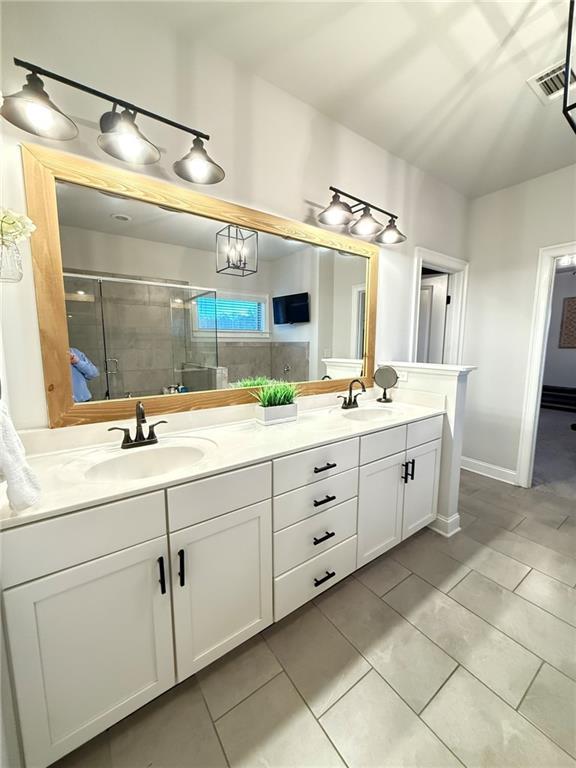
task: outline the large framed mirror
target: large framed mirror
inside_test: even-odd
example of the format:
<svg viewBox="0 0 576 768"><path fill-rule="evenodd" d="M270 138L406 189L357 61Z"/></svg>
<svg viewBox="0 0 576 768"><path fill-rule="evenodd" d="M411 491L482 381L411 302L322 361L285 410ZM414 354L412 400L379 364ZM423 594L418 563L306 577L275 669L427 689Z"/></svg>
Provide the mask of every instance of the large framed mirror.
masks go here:
<svg viewBox="0 0 576 768"><path fill-rule="evenodd" d="M374 362L377 265L378 248L371 244L219 200L155 179L32 144L22 148L29 217L38 225L31 242L50 426L55 427L124 418L133 414L134 398L145 399L147 411L154 414L253 402L254 388L273 378L298 382L303 395L342 390L344 383L357 376L370 385Z"/></svg>

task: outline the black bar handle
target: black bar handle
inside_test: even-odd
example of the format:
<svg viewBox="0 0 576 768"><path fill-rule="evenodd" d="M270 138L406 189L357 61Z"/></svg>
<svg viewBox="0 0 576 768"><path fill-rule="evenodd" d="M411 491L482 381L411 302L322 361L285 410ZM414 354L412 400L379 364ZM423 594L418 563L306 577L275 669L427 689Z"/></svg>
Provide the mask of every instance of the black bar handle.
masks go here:
<svg viewBox="0 0 576 768"><path fill-rule="evenodd" d="M179 583L182 588L185 584L185 553L183 548L178 551L179 565L179 569L178 573L179 579Z"/></svg>
<svg viewBox="0 0 576 768"><path fill-rule="evenodd" d="M323 577L319 579L314 578L314 586L317 587L326 582L332 578L336 575L336 571L326 571L326 575Z"/></svg>
<svg viewBox="0 0 576 768"><path fill-rule="evenodd" d="M401 479L406 485L408 482L408 462L402 463L402 468Z"/></svg>
<svg viewBox="0 0 576 768"><path fill-rule="evenodd" d="M313 501L313 505L314 507L318 507L330 502L336 500L336 496L334 495L325 495L327 496L323 499L319 500L315 500Z"/></svg>
<svg viewBox="0 0 576 768"><path fill-rule="evenodd" d="M410 464L410 468L407 468L407 474L409 478L409 479L414 480L415 474L415 459L411 459L408 463L409 466Z"/></svg>
<svg viewBox="0 0 576 768"><path fill-rule="evenodd" d="M337 464L335 463L327 462L324 466L320 467L314 467L314 473L319 473L336 468Z"/></svg>
<svg viewBox="0 0 576 768"><path fill-rule="evenodd" d="M159 573L160 577L159 580L161 591L161 595L166 593L165 567L164 562L164 557L160 556L157 561L159 566Z"/></svg>
<svg viewBox="0 0 576 768"><path fill-rule="evenodd" d="M327 531L322 537L318 538L314 537L313 540L313 544L316 545L320 544L333 537L336 535L334 531L330 532Z"/></svg>

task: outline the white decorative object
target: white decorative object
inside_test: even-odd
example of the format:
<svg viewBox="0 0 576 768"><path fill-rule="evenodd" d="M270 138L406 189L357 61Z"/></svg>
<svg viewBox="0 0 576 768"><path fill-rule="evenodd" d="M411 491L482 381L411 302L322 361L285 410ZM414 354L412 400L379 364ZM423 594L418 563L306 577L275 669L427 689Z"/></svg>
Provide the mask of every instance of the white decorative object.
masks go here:
<svg viewBox="0 0 576 768"><path fill-rule="evenodd" d="M266 407L259 405L256 406L256 418L258 422L264 425L268 425L281 423L295 421L297 417L297 403L292 404Z"/></svg>
<svg viewBox="0 0 576 768"><path fill-rule="evenodd" d="M23 275L21 255L17 244L29 238L32 233L36 228L32 221L26 216L7 209L0 209L0 281L11 282L17 282L21 280Z"/></svg>

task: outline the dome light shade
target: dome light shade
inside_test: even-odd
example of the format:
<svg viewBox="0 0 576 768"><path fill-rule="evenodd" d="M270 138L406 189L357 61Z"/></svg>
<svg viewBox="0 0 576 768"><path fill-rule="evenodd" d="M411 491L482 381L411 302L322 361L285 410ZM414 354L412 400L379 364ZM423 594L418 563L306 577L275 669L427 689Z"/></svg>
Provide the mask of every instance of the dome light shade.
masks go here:
<svg viewBox="0 0 576 768"><path fill-rule="evenodd" d="M142 134L135 122L135 115L128 110L118 113L115 106L113 110L103 114L100 120L101 133L98 138L98 144L103 151L115 158L125 162L145 165L157 162L160 158L160 150Z"/></svg>
<svg viewBox="0 0 576 768"><path fill-rule="evenodd" d="M196 137L189 153L173 164L173 168L176 174L181 178L192 183L205 184L212 184L217 183L223 180L225 176L223 168L216 163L208 154L200 137Z"/></svg>
<svg viewBox="0 0 576 768"><path fill-rule="evenodd" d="M329 226L343 226L349 223L353 217L353 213L349 204L342 202L338 193L334 193L331 201L328 207L323 210L318 214L317 219L319 223Z"/></svg>
<svg viewBox="0 0 576 768"><path fill-rule="evenodd" d="M75 138L78 134L78 129L75 123L58 108L50 99L44 88L44 83L35 72L31 72L26 78L27 82L20 91L5 97L1 108L0 113L7 121L27 132L49 139L68 140Z"/></svg>
<svg viewBox="0 0 576 768"><path fill-rule="evenodd" d="M405 241L407 239L405 235L399 231L396 225L396 218L391 217L386 227L378 236L376 240L379 244L388 245L398 244Z"/></svg>
<svg viewBox="0 0 576 768"><path fill-rule="evenodd" d="M372 237L379 234L385 227L373 217L369 207L365 205L361 216L349 226L349 231L351 235L358 237Z"/></svg>

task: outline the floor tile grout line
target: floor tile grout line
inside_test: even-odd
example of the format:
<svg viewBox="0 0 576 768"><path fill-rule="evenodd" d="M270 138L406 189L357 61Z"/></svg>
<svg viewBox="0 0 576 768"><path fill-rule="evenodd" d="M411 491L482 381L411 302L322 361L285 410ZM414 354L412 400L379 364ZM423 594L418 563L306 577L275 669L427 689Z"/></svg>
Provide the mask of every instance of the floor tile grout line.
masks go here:
<svg viewBox="0 0 576 768"><path fill-rule="evenodd" d="M525 699L527 694L534 683L542 668L546 662L542 660L536 672L532 678L522 697L518 704L515 708L520 714L519 710Z"/></svg>
<svg viewBox="0 0 576 768"><path fill-rule="evenodd" d="M570 515L567 515L563 521L560 524L556 530L558 530L559 531L562 527L566 523L568 519L572 519Z"/></svg>
<svg viewBox="0 0 576 768"><path fill-rule="evenodd" d="M563 556L569 560L576 562L576 558L559 551L545 544L543 544L527 536L522 533L515 530L509 532L511 532L525 540L538 545L548 550L557 555ZM553 530L558 530L556 529L550 529Z"/></svg>
<svg viewBox="0 0 576 768"><path fill-rule="evenodd" d="M334 701L319 715L314 717L320 722L322 717L323 717L329 712L346 696L369 674L372 672L378 672L369 664L369 669L364 672L361 677L352 684L350 688L341 695Z"/></svg>
<svg viewBox="0 0 576 768"><path fill-rule="evenodd" d="M507 589L493 580L483 574L476 572L477 573L484 578L485 578L495 584L501 588L506 590L509 594L514 595L522 600L531 606L541 610L545 613L569 627L576 630L575 626L561 617L553 613L547 609L525 597L523 594L518 593L514 590L512 591ZM453 598L461 605L469 610L470 610L481 618L484 618L480 614L476 614L476 612L466 606L455 598L451 593L461 582L458 582L455 586L450 588L450 589L446 594ZM507 634L503 630L499 629L503 634ZM483 619L493 626L497 626L492 624L485 619ZM518 644L523 645L519 641L515 640ZM564 584L564 586L570 586ZM464 579L460 580L463 581ZM469 574L466 575L469 576Z"/></svg>
<svg viewBox="0 0 576 768"><path fill-rule="evenodd" d="M456 667L450 673L444 682L440 686L423 707L418 714L418 716L424 722L425 722L422 717L423 714L428 707L440 692L442 691L449 681L462 666L459 662L456 662Z"/></svg>
<svg viewBox="0 0 576 768"><path fill-rule="evenodd" d="M269 683L276 678L286 670L282 668L267 680L241 699L226 711L213 720L214 724L218 723L222 718L226 716L253 695L259 691Z"/></svg>
<svg viewBox="0 0 576 768"><path fill-rule="evenodd" d="M195 676L195 680L197 685L205 707L208 713L209 718L214 732L223 754L226 765L230 768L230 762L226 751L218 730L216 726L216 722L213 718L199 680L197 676Z"/></svg>
<svg viewBox="0 0 576 768"><path fill-rule="evenodd" d="M391 587L390 587L382 594L380 594L366 584L357 576L357 571L350 575L357 581L372 592L374 594L382 600L383 596L398 586L402 583L412 575L414 575L412 571L409 571L407 575L403 576L402 579ZM368 567L371 565L369 564L362 567ZM381 557L388 553L384 553L379 557Z"/></svg>
<svg viewBox="0 0 576 768"><path fill-rule="evenodd" d="M529 570L522 578L514 588L514 589L510 591L512 592L519 595L519 596L524 597L515 591L520 587L520 586L526 579L534 569L530 566Z"/></svg>
<svg viewBox="0 0 576 768"><path fill-rule="evenodd" d="M575 682L576 680L557 667L556 664L547 659L543 658L537 653L486 619L459 601L452 595L449 593L447 594L460 605L468 610L476 616L484 621L492 627L500 632L525 650L530 653L538 659L546 663L562 674ZM576 629L571 625L566 623L566 622L552 614L549 614L560 621L564 624L572 629ZM535 607L538 608L540 607L527 601L526 602ZM522 597L521 595L517 595L517 597Z"/></svg>
<svg viewBox="0 0 576 768"><path fill-rule="evenodd" d="M358 653L382 678L407 706L417 715L419 714L414 708L404 697L389 680L386 679L372 664L359 648L350 640L346 636L330 618L322 610L320 606L317 606L323 615L342 636ZM416 630L433 644L437 646L444 654L457 664L457 662L435 643L428 638L420 630ZM389 607L402 618L398 612L386 603L387 606Z"/></svg>
<svg viewBox="0 0 576 768"><path fill-rule="evenodd" d="M504 702L510 708L515 709L515 707L483 680L465 664L454 657L445 649L438 645L438 643L430 637L407 617L398 612L400 616L413 626L432 642L436 645L451 659L455 662L458 667L461 667L485 687ZM515 640L460 603L453 598L450 598L458 605L468 611L477 618L483 621L491 627L524 650L528 651L536 660L540 662L538 669L545 663L552 665L533 652L523 646ZM454 670L450 673L449 678L453 675L456 670ZM446 681L444 681L438 690L443 687ZM431 701L437 693L437 691L430 700ZM444 596L450 597L448 594ZM429 705L427 703L424 708Z"/></svg>

